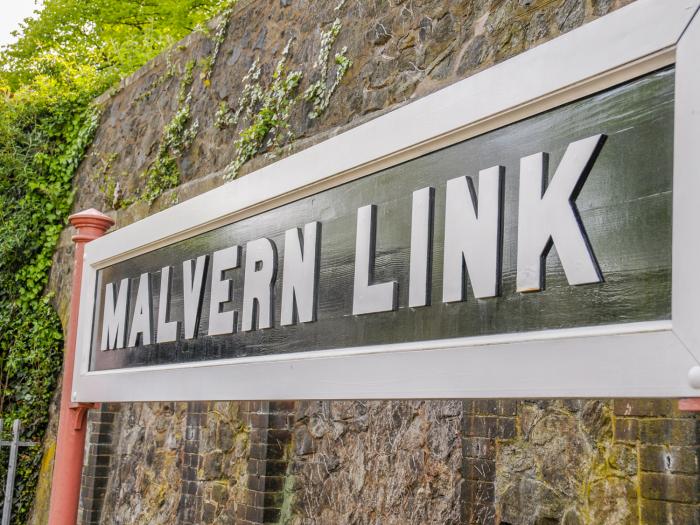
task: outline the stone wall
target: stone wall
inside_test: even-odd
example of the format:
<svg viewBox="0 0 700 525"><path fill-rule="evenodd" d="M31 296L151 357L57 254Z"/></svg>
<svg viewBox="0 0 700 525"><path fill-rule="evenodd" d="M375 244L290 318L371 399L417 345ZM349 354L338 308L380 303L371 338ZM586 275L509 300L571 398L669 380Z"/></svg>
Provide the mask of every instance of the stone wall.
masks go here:
<svg viewBox="0 0 700 525"><path fill-rule="evenodd" d="M698 418L678 412L673 401L578 400L538 401L445 401L352 401L161 403L106 405L91 414L81 502L81 523L276 523L311 524L472 523L504 525L662 523L700 523L698 491ZM241 134L262 125L249 94L272 95L282 116L261 144L253 144L254 157L240 166L240 176L472 74L627 4L627 0L344 0L322 1L296 0L240 1L231 15L212 22L209 31L198 31L99 99L104 111L96 138L76 176L76 210L95 206L111 214L120 227L219 185L241 157ZM67 316L72 254L69 231L65 230L55 260L50 284L64 322ZM41 494L47 494L53 450L48 436ZM272 75L275 68L299 85L281 92ZM45 500L38 499L32 523L46 523ZM302 97L318 81L321 95ZM343 57L352 63L345 73L341 68Z"/></svg>

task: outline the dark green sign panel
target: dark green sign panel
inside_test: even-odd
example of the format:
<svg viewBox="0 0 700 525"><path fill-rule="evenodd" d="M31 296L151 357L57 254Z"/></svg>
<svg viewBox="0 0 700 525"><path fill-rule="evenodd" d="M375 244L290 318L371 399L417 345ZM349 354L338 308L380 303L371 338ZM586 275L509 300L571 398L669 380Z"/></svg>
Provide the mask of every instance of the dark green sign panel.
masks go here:
<svg viewBox="0 0 700 525"><path fill-rule="evenodd" d="M349 347L671 318L671 249L674 71L667 69L323 192L105 268L98 272L90 370L100 370ZM521 187L528 169L534 177L546 159L541 203ZM538 211L549 204L560 209L569 225L543 223ZM566 234L576 219L580 231L572 237Z"/></svg>

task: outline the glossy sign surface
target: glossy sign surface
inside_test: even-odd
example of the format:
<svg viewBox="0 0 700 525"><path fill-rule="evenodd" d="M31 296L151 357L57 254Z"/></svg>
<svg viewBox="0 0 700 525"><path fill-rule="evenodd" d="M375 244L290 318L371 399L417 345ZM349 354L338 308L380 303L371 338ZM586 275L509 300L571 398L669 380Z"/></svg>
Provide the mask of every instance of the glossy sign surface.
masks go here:
<svg viewBox="0 0 700 525"><path fill-rule="evenodd" d="M671 227L674 70L665 70L287 205L102 269L98 273L90 370L98 370L411 341L415 341L671 318ZM542 152L549 153L548 175L552 177L570 143L603 133L607 138L576 199L578 214L603 279L600 283L571 286L553 247L546 259L544 288L536 293L516 292L520 160ZM468 282L464 301L443 302L443 254L447 181L467 175L479 189L479 173L495 166L503 166L503 227L500 242L501 268L497 296L477 300ZM318 222L318 275L315 301L305 296L301 315L307 322L288 325L281 322L292 314L281 315L286 231ZM142 327L148 314L138 290L150 291L151 337L139 336L135 347L100 351L103 307L107 283L117 283L129 279L125 339L128 343L133 322ZM358 228L367 227L376 234L369 267L359 277L361 283L380 284L379 298L392 308L395 292L397 309L353 315L353 299L359 281L356 266ZM423 288L417 287L408 303L414 192L433 187L432 232L413 232L415 253L430 253L428 269L415 262L414 281L422 276L428 284L427 302L422 300ZM270 303L245 299L244 274L258 272L267 278L274 276ZM252 242L257 258L275 257L275 268L247 260L246 246ZM200 308L197 326L184 322L185 305ZM257 305L257 324L269 328L252 330L250 304ZM201 304L191 298L199 274L201 278ZM211 291L229 301L212 310ZM169 301L159 301L164 282L170 285ZM170 309L164 323L159 323L159 308ZM214 263L221 271L212 287ZM140 285L144 271L149 273L147 285ZM422 192L415 197L416 203L429 198ZM250 292L260 294L264 280ZM195 264L205 254L209 263ZM182 264L191 259L188 272ZM226 333L233 323L235 332Z"/></svg>

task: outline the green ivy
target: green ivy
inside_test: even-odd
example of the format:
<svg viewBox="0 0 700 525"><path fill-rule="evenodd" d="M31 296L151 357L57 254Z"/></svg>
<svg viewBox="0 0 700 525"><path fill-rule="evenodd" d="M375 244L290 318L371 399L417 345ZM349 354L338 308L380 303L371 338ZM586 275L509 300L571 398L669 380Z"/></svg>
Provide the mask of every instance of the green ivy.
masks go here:
<svg viewBox="0 0 700 525"><path fill-rule="evenodd" d="M315 119L325 112L330 103L330 99L351 66L352 62L347 56L347 47L343 47L334 57L334 61L337 67L335 77L332 83L328 87L328 76L330 52L342 28L340 20L336 19L327 31L322 32L320 51L313 68L320 69L320 78L306 89L303 94L304 100L311 103L312 108L308 115L310 119Z"/></svg>
<svg viewBox="0 0 700 525"><path fill-rule="evenodd" d="M285 47L272 75L271 82L265 87L260 83L261 69L258 59L254 61L243 80L243 88L234 112L225 101L221 101L215 114L214 125L220 129L246 122L247 126L240 131L238 139L234 142L235 152L234 160L224 169L224 179L229 180L236 178L242 166L262 151L278 149L282 146L284 132L289 140L293 135L289 123L292 108L300 98L296 93L304 75L301 71L287 72L287 61L292 41L290 40ZM337 18L327 31L322 32L319 54L313 68L320 69L319 78L305 89L301 97L312 105L307 118L315 119L324 113L328 107L332 96L353 63L347 56L347 47L343 47L333 58L336 65L335 77L329 86L328 80L330 52L342 29L341 21Z"/></svg>
<svg viewBox="0 0 700 525"><path fill-rule="evenodd" d="M156 158L144 175L145 179L145 187L140 199L150 204L166 191L180 185L180 173L177 160L190 145L196 136L199 126L198 120L191 122L191 108L192 86L194 78L193 72L196 64L193 59L186 64L181 78L177 101L178 107L174 116L165 127Z"/></svg>
<svg viewBox="0 0 700 525"><path fill-rule="evenodd" d="M14 419L21 419L23 426L22 438L40 442L49 419L48 407L54 394L62 360L63 336L61 323L45 290L56 244L72 204L72 177L97 127L98 113L96 108L88 104L89 97L69 101L41 100L0 100L0 411L7 433ZM39 470L41 447L21 448L13 506L13 523L24 523L31 504ZM0 462L0 477L3 481L7 462L4 456Z"/></svg>
<svg viewBox="0 0 700 525"><path fill-rule="evenodd" d="M241 166L265 147L281 145L281 134L289 128L290 110L296 99L294 95L302 79L302 73L298 71L287 72L286 64L291 44L291 39L285 47L272 75L272 81L264 90L259 83L260 69L258 62L254 62L244 80L244 88L238 103L238 108L229 121L233 124L237 124L242 115L250 124L242 130L234 144L235 150L235 159L226 167L224 175L225 179L232 180L237 176ZM221 119L222 107L217 113L217 122Z"/></svg>

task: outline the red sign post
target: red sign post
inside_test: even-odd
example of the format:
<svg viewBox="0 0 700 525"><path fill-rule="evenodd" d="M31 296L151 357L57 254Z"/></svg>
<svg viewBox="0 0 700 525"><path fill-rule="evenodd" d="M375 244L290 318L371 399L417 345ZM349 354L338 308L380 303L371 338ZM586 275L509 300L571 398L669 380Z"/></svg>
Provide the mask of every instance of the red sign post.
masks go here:
<svg viewBox="0 0 700 525"><path fill-rule="evenodd" d="M86 243L102 236L114 223L113 219L94 209L89 209L69 217L70 224L76 228L77 232L72 238L75 245L73 278L68 330L65 350L60 412L55 461L53 473L49 517L49 525L75 525L77 517L86 429L85 422L87 410L96 405L71 402L71 394L75 356L78 317L83 269L84 247Z"/></svg>

